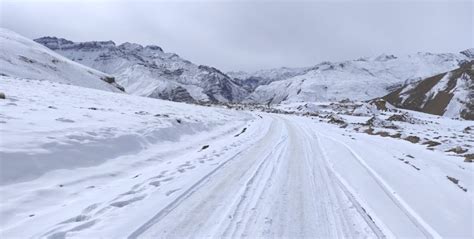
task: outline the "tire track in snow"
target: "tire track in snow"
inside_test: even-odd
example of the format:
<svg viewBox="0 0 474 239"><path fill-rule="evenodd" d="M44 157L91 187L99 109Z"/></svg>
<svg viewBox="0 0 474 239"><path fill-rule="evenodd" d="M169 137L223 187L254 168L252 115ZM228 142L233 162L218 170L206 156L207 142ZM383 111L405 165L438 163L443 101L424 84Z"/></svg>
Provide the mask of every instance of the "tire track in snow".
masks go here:
<svg viewBox="0 0 474 239"><path fill-rule="evenodd" d="M357 210L366 222L371 228L374 233L380 238L384 238L386 237L382 231L379 227L375 222L373 218L376 215L370 215L357 199L355 197L353 191L348 184L339 173L336 172L328 159L327 153L321 145L320 138L316 135L313 136L316 138L318 148L321 152L323 159L324 160L329 173L336 181L340 186L341 189ZM390 238L396 237L387 229L385 233L389 234Z"/></svg>
<svg viewBox="0 0 474 239"><path fill-rule="evenodd" d="M132 233L128 238L147 237L186 237L190 236L209 237L308 237L353 237L368 236L377 237L363 218L346 196L337 181L327 170L326 162L313 151L312 139L297 123L275 115L271 128L259 143L243 150L194 184Z"/></svg>
<svg viewBox="0 0 474 239"><path fill-rule="evenodd" d="M128 238L131 239L139 237L141 235L156 224L170 213L194 193L209 180L215 174L227 164L232 161L236 159L249 149L243 149L237 153L233 156L225 161L207 174L181 194L177 198L171 202L148 221L142 225L129 235ZM272 132L266 132L267 136ZM271 123L274 124L274 122Z"/></svg>
<svg viewBox="0 0 474 239"><path fill-rule="evenodd" d="M282 156L283 152L285 152L286 148L281 146L287 140L287 136L286 136L280 140L274 148L274 151L270 152L260 164L246 184L236 201L231 213L229 213L231 220L224 231L222 236L227 237L227 236L236 237L238 233L243 231L241 224L248 221L256 211L247 209L252 208L256 208L257 205L251 206L252 202L259 203L258 199L264 194L272 177L274 177L275 171L275 167L271 168L270 175L266 175L263 171L272 165L269 161L271 160L270 156L278 155L276 156L279 160ZM264 184L261 187L257 186L251 189L254 183L258 185ZM257 198L257 200L253 200L250 198ZM251 194L251 191L258 191Z"/></svg>
<svg viewBox="0 0 474 239"><path fill-rule="evenodd" d="M356 160L367 172L379 186L388 197L407 217L427 238L442 238L435 230L416 213L401 197L396 194L394 194L395 190L389 186L389 184L364 161L352 148L343 142L332 137L320 133L316 133L339 144L346 148ZM389 230L388 227L384 229Z"/></svg>
<svg viewBox="0 0 474 239"><path fill-rule="evenodd" d="M354 231L354 225L353 227L354 220L348 215L352 213L358 214L363 221L368 225L368 229L373 232L373 237L384 238L384 235L380 231L373 221L366 220L367 216L363 211L359 210L358 203L349 197L342 186L329 167L328 163L321 151L315 151L315 149L320 149L317 144L316 148L313 135L309 133L312 129L307 129L303 126L290 121L289 123L294 128L294 132L298 131L300 136L303 135L302 139L304 140L305 150L304 149L306 167L311 171L312 180L310 180L313 186L311 187L319 190L312 191L313 197L321 197L320 193L325 191L327 198L331 198L331 204L327 206L327 222L333 226L340 229L335 236L339 238L346 238L360 232ZM348 204L355 207L355 211L350 212L341 205L347 205ZM339 208L335 207L333 206L338 204Z"/></svg>

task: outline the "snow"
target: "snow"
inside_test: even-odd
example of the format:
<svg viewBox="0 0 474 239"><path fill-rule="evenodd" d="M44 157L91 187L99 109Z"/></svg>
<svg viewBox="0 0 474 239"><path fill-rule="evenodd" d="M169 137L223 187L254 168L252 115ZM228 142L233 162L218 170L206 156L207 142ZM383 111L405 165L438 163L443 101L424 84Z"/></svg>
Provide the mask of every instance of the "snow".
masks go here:
<svg viewBox="0 0 474 239"><path fill-rule="evenodd" d="M18 77L37 80L46 80L108 91L117 92L121 91L115 85L104 82L101 78L108 77L109 75L79 64L68 59L31 40L26 38L6 29L0 28L0 74L14 77Z"/></svg>
<svg viewBox="0 0 474 239"><path fill-rule="evenodd" d="M164 52L159 46L143 46L133 43L126 43L116 46L114 42L84 42L78 43L58 38L45 37L35 40L62 55L74 61L115 76L118 83L124 87L128 93L141 96L150 96L155 98L178 87L185 89L195 101L211 101L216 99L220 102L238 101L247 94L246 90L236 84L226 75L211 67L195 65L173 53Z"/></svg>
<svg viewBox="0 0 474 239"><path fill-rule="evenodd" d="M419 54L396 57L377 57L373 59L369 58L363 61L357 60L333 63L327 62L319 64L310 69L302 74L265 84L258 87L246 100L248 102L265 103L272 102L273 104L280 103L326 101L341 100L347 98L354 100L367 100L385 95L389 93L389 89L397 85L401 85L407 82L445 72L457 68L461 62L472 59L460 53L456 54L439 54L417 53Z"/></svg>
<svg viewBox="0 0 474 239"><path fill-rule="evenodd" d="M96 91L85 91L80 88L46 81L38 81L5 77L0 77L2 83L0 90L7 95L7 100L2 101L2 135L9 140L2 140L0 151L3 172L0 178L2 184L15 182L35 178L51 170L63 168L72 169L78 167L93 166L120 155L136 153L160 141L177 141L184 136L208 130L213 127L226 124L230 126L239 123L239 117L213 111L199 107L144 98L127 96L119 94L106 94ZM19 170L26 173L18 174ZM76 160L79 156L83 160Z"/></svg>
<svg viewBox="0 0 474 239"><path fill-rule="evenodd" d="M456 81L456 85L454 89L452 91L453 96L451 100L446 108L446 110L443 115L444 116L453 118L455 117L459 117L461 112L467 107L465 101L469 99L470 95L468 94L473 94L469 87L472 85L472 79L466 74L462 74L458 80Z"/></svg>
<svg viewBox="0 0 474 239"><path fill-rule="evenodd" d="M472 168L469 164L463 169L459 168L458 164L450 162L449 157L439 152L432 152L425 150L420 150L419 146L393 139L381 140L368 135L352 134L353 138L341 136L341 133L327 133L327 127L325 133L338 140L328 141L324 143L329 152L328 156L333 159L332 162L337 171L346 178L347 182L357 192L363 201L367 202L374 212L391 230L397 237L413 235L408 230L416 229L403 228L401 232L409 234L396 234L398 230L402 229L404 222L397 218L397 212L392 212L388 205L383 202L383 197L379 197L375 191L378 185L372 185L365 179L367 171L361 169L351 160L355 157L360 159L378 174L377 178L382 178L387 196L394 197L402 202L403 207L409 205L406 213L422 224L420 229L424 229L433 236L441 235L443 237L467 237L472 236L473 210L473 201L472 193L467 193L460 190L451 182L446 179L446 175L454 175L466 184L468 188L474 186L472 182ZM413 162L420 170L416 170L399 160L400 157ZM336 147L340 142L346 145L347 149ZM350 156L353 152L357 156ZM412 160L407 155L414 157ZM390 187L386 188L387 183Z"/></svg>
<svg viewBox="0 0 474 239"><path fill-rule="evenodd" d="M402 90L396 95L402 100L399 102L393 102L399 106L399 107L418 108L424 111L427 105L446 104L444 111L439 112L439 114L448 117L460 119L470 119L468 115L471 110L469 105L472 100L472 81L467 65L455 70L439 75L440 78L437 82L436 79L430 78L408 84L397 90ZM421 89L412 92L412 90L419 86L422 88L427 85L432 85L432 87L425 93L420 93ZM449 102L442 102L446 97ZM438 97L441 92L445 96ZM412 100L410 102L406 102L407 98ZM414 100L412 99L424 99L419 101ZM463 115L463 110L467 113ZM432 83L436 83L433 86Z"/></svg>
<svg viewBox="0 0 474 239"><path fill-rule="evenodd" d="M388 107L386 111L377 109L376 104L347 100L335 102L338 97L368 97L387 83L453 66L460 59L458 55L417 54L412 61L390 55L383 55L338 65L326 62L300 75L270 83L277 89L270 89L262 99L284 102L272 108L260 105L232 105L208 107L160 100L121 93L99 79L105 74L69 61L29 40L4 29L0 35L2 42L1 54L2 68L0 91L6 95L0 102L0 232L1 238L155 238L222 237L283 238L297 237L340 238L473 238L474 210L474 165L463 158L474 153L473 121L455 119ZM62 50L77 48L93 50L77 57L108 58L103 53L117 48L114 42L93 42L78 44L65 40L52 39L53 47ZM118 48L155 57L177 60L172 65L188 64L172 53L164 53L160 47L125 43ZM139 66L127 67L130 61L115 56L111 62L102 61L103 67L126 67L127 75L140 74ZM453 91L455 100L465 99L471 79L463 75ZM169 90L183 82L153 85L151 92ZM194 85L189 91L194 97L204 94L200 85ZM381 85L374 84L371 75L378 70L381 77ZM137 81L127 85L137 84L134 93L149 94ZM362 89L351 81L366 83L373 87ZM450 103L447 113L457 112L460 108ZM204 71L219 75L214 68L199 67ZM408 142L406 136L417 136L420 142ZM52 65L54 58L63 61L52 71ZM139 80L152 85L150 78L145 77ZM16 57L19 53L25 57L22 64ZM448 59L446 64L439 65L439 59ZM423 59L418 66L408 65ZM290 75L293 69L282 69ZM424 145L436 141L439 145ZM464 150L453 153L452 148ZM367 68L360 74L360 66Z"/></svg>
<svg viewBox="0 0 474 239"><path fill-rule="evenodd" d="M423 145L410 143L400 139L387 138L355 132L350 126L343 129L315 118L205 107L88 89L54 82L2 77L1 91L6 93L6 99L2 101L0 146L2 174L0 188L2 199L0 206L1 227L0 234L4 237L140 237L240 237L244 236L261 237L316 236L329 238L338 237L472 237L473 184L473 166L443 151L425 149ZM461 129L469 123L412 112L442 124L448 129ZM331 111L342 107L333 104L328 108L316 102L313 107ZM447 175L457 179L466 192L447 179ZM356 117L367 119L369 116L342 116L348 121L357 121ZM417 123L412 128L424 130Z"/></svg>
<svg viewBox="0 0 474 239"><path fill-rule="evenodd" d="M434 98L439 92L447 89L450 78L452 78L452 74L450 71L443 76L437 84L436 84L426 93L427 97L424 102L423 105L424 106L428 100L430 100Z"/></svg>

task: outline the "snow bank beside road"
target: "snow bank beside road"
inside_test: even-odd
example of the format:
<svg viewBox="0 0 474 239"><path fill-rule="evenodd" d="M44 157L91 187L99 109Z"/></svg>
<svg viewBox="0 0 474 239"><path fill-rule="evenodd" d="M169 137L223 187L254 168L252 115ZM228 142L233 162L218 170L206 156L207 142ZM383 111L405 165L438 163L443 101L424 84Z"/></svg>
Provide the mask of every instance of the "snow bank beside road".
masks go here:
<svg viewBox="0 0 474 239"><path fill-rule="evenodd" d="M0 101L2 112L0 112L0 163L1 169L0 184L7 184L34 179L50 171L57 169L70 169L97 165L120 155L136 153L158 143L185 140L189 136L204 131L236 129L251 117L245 114L222 110L112 93L66 85L45 81L28 80L6 77L1 77L0 91L5 92L7 99Z"/></svg>
<svg viewBox="0 0 474 239"><path fill-rule="evenodd" d="M424 146L411 143L407 141L352 132L347 129L328 127L323 124L306 119L302 119L302 124L310 125L314 131L321 139L321 144L336 172L340 174L357 194L359 202L364 202L369 207L371 212L392 232L398 237L404 237L412 235L417 231L424 233L419 235L438 236L452 238L469 238L473 236L472 226L473 222L473 167L452 156L448 156L442 152L425 150ZM397 202L397 208L391 208L384 202L383 197L392 198L391 201ZM401 218L407 218L415 224L416 228L407 227ZM458 184L452 182L448 177L458 180ZM467 191L462 190L459 186L464 187Z"/></svg>

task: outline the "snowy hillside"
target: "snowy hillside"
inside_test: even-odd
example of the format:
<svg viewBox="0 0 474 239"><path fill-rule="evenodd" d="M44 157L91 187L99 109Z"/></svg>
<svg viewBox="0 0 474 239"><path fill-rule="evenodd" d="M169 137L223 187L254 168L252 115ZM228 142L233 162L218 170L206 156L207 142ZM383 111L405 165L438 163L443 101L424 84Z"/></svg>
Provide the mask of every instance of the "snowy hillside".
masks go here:
<svg viewBox="0 0 474 239"><path fill-rule="evenodd" d="M452 71L444 73L424 79L424 80L406 85L397 89L384 97L390 103L398 107L454 118L462 118L470 120L474 120L474 60L462 65L461 67Z"/></svg>
<svg viewBox="0 0 474 239"><path fill-rule="evenodd" d="M460 53L456 54L442 54L420 53L412 55L398 57L391 55L383 55L372 58L362 58L355 60L335 63L327 62L322 63L310 68L306 68L306 71L297 70L296 72L304 73L282 80L278 76L273 82L267 85L264 84L257 87L253 93L244 102L259 103L302 102L310 102L336 100L347 98L354 100L365 100L382 96L390 92L394 87L429 76L454 69L458 67L460 63L473 59L466 50L465 54ZM241 73L240 76L249 77Z"/></svg>
<svg viewBox="0 0 474 239"><path fill-rule="evenodd" d="M196 65L180 57L176 54L164 52L159 46L151 45L147 46L131 43L125 43L117 46L113 41L99 42L85 42L77 43L64 39L52 37L45 37L34 40L74 61L115 76L118 83L125 87L126 91L132 94L176 101L193 102L199 101L210 102L232 102L239 101L249 93L225 74L214 68L202 65Z"/></svg>
<svg viewBox="0 0 474 239"><path fill-rule="evenodd" d="M124 90L121 86L114 82L114 78L106 74L74 62L29 39L9 30L0 28L0 75L5 76L17 77L38 80L47 80L62 83L103 90L116 92Z"/></svg>
<svg viewBox="0 0 474 239"><path fill-rule="evenodd" d="M2 170L0 177L0 184L16 182L34 179L52 170L59 169L69 169L96 165L122 154L135 154L158 142L173 142L188 136L215 129L219 126L229 129L243 123L239 121L246 119L245 114L237 114L228 111L128 95L102 92L48 81L39 81L1 76L0 92L6 93L6 100L2 100L2 111L0 116L1 136L10 136L7 140L1 140L0 151L0 159Z"/></svg>

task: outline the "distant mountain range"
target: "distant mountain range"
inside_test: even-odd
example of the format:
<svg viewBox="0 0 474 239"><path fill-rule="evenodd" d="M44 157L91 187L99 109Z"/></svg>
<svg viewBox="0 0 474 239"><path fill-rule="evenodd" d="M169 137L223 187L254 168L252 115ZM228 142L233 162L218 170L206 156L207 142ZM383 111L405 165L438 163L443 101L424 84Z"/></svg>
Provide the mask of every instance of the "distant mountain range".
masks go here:
<svg viewBox="0 0 474 239"><path fill-rule="evenodd" d="M388 94L393 89L407 83L457 68L461 63L474 59L472 55L466 53L449 53L443 54L421 53L405 56L383 55L340 62L324 62L311 67L291 68L282 68L263 70L250 73L244 72L230 72L226 74L213 67L193 64L173 53L165 53L160 46L143 46L132 43L125 43L117 46L113 41L97 42L85 42L77 43L65 39L53 37L44 37L35 40L62 55L74 61L115 76L118 83L124 86L127 92L133 94L177 101L194 102L198 101L211 102L237 102L269 104L304 101L325 101L340 100L346 98L357 100L366 100Z"/></svg>
<svg viewBox="0 0 474 239"><path fill-rule="evenodd" d="M232 72L224 73L214 67L195 64L173 53L164 52L162 48L154 45L144 46L132 43L126 43L118 45L111 41L75 42L61 38L51 37L43 37L33 41L5 29L1 29L0 36L2 47L0 53L0 74L31 79L47 80L110 91L124 91L131 94L175 101L187 102L277 104L300 102L336 101L344 99L359 100L367 100L384 96L395 106L453 117L472 118L472 73L467 66L474 60L474 48L457 53L434 54L430 53L417 53L412 55L398 56L384 54L376 57L368 57L338 62L323 62L310 67L269 69L252 72ZM432 105L439 105L439 109L434 109Z"/></svg>
<svg viewBox="0 0 474 239"><path fill-rule="evenodd" d="M265 80L265 84L259 86L243 101L254 103L274 104L278 103L332 101L339 100L346 98L354 100L366 100L385 95L389 93L394 89L409 82L417 81L429 76L455 69L462 63L472 60L472 56L461 53L435 54L427 53L418 53L413 55L401 56L387 55L340 62L324 62L309 68L301 68L295 69L289 74L290 69L285 68L272 70L269 75L278 75L277 72L286 72L289 77L279 77L275 80ZM261 71L254 75L244 77L243 82L261 77Z"/></svg>
<svg viewBox="0 0 474 239"><path fill-rule="evenodd" d="M115 76L118 83L125 87L126 91L132 94L176 101L193 102L240 102L249 92L227 75L215 68L202 65L197 65L180 57L176 54L164 52L161 47L152 45L147 46L131 43L126 43L118 45L111 41L98 41L77 43L65 39L53 37L45 37L34 40L74 61Z"/></svg>

